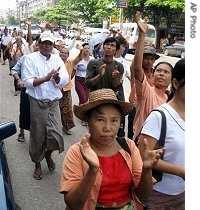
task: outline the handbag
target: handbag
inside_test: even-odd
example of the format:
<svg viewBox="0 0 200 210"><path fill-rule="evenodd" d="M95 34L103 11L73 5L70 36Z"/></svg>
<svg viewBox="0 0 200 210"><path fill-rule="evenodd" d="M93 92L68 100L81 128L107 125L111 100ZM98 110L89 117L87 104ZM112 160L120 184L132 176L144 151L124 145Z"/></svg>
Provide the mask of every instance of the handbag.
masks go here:
<svg viewBox="0 0 200 210"><path fill-rule="evenodd" d="M150 112L155 111L157 111L161 113L162 118L161 127L161 131L159 139L154 149L156 149L164 147L166 134L166 118L165 114L162 110L158 109L154 109ZM124 137L118 137L116 138L121 147L127 152L131 155L131 152L129 147L125 139L124 138ZM162 172L158 171L154 169L152 169L152 176L157 180L155 181L160 182L162 179ZM163 153L160 158L161 159L163 159L163 154L165 153Z"/></svg>

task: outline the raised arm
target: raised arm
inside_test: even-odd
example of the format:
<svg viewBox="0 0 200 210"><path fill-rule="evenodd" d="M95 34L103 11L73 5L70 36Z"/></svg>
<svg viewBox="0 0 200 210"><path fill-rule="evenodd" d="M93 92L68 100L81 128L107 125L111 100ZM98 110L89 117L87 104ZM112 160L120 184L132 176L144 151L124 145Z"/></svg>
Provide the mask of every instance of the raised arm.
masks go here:
<svg viewBox="0 0 200 210"><path fill-rule="evenodd" d="M144 45L145 35L148 29L147 20L147 18L145 18L144 23L141 19L141 13L137 11L135 15L134 19L138 26L139 34L137 43L137 47L135 53L133 66L134 72L133 71L134 78L140 82L143 82L144 75L144 71L142 65L143 59Z"/></svg>
<svg viewBox="0 0 200 210"><path fill-rule="evenodd" d="M152 190L153 184L152 172L152 168L160 161L160 158L164 151L164 148L159 149L155 150L151 150L149 147L149 142L144 137L143 142L143 143L144 144L140 145L140 154L143 161L143 167L140 182L138 186L135 190L135 192L137 196L140 200L145 199L148 197ZM141 151L142 149L142 153Z"/></svg>
<svg viewBox="0 0 200 210"><path fill-rule="evenodd" d="M74 69L75 65L81 61L82 59L82 46L78 45L75 47L78 49L80 49L80 51L78 55L72 60L73 70L71 74L71 80L75 75L76 70Z"/></svg>
<svg viewBox="0 0 200 210"><path fill-rule="evenodd" d="M93 151L88 142L89 134L86 134L84 138L82 140L80 145L80 149L83 159L87 162L88 166L89 166L87 171L79 183L78 183L78 179L76 186L69 191L70 192L64 194L64 198L65 202L70 209L72 210L76 210L83 209L84 206L88 198L95 181L97 174L99 170L99 161L97 156L95 152Z"/></svg>
<svg viewBox="0 0 200 210"><path fill-rule="evenodd" d="M30 47L33 43L33 40L31 30L31 20L30 19L26 19L25 22L26 23L28 27L27 40L27 41Z"/></svg>
<svg viewBox="0 0 200 210"><path fill-rule="evenodd" d="M164 173L172 174L181 177L184 181L185 179L185 168L182 166L170 163L165 161L161 159L159 159L156 164L155 164L153 168ZM155 148L157 141L156 139L150 136L145 134L142 134L141 133L139 146L140 154L143 154L144 150L143 147L144 143L144 139L146 139L148 143L150 151L151 150L153 150Z"/></svg>
<svg viewBox="0 0 200 210"><path fill-rule="evenodd" d="M67 48L69 51L74 47L76 42L77 36L75 34L74 37L72 41L68 47Z"/></svg>
<svg viewBox="0 0 200 210"><path fill-rule="evenodd" d="M130 73L131 71L130 79L131 89L129 97L129 102L135 105L136 101L136 96L135 83L134 74L133 61L130 66Z"/></svg>
<svg viewBox="0 0 200 210"><path fill-rule="evenodd" d="M44 21L43 21L38 24L37 25L40 29L42 34L46 29L46 27L47 23Z"/></svg>

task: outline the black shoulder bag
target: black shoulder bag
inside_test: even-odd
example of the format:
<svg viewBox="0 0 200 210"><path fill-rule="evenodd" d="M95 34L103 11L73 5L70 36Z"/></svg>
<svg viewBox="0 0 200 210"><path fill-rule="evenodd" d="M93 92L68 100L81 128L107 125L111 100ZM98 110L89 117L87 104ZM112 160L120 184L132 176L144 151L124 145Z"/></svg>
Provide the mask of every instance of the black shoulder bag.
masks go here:
<svg viewBox="0 0 200 210"><path fill-rule="evenodd" d="M160 136L155 148L153 149L158 149L164 147L166 135L166 118L165 114L162 110L158 109L154 109L151 111L156 111L160 112L160 113L162 117L161 131ZM156 180L158 182L162 181L162 172L157 171L153 169L152 171L152 175ZM162 156L161 155L160 159L163 159L163 153Z"/></svg>
<svg viewBox="0 0 200 210"><path fill-rule="evenodd" d="M153 149L156 149L164 147L166 134L166 118L165 114L162 110L158 109L154 109L151 111L157 111L161 113L162 118L161 131L160 136L155 148ZM123 138L125 137L116 137L117 141L122 148L131 155L131 152L129 147L125 139ZM152 176L157 180L155 181L160 182L162 179L162 172L157 171L153 169L152 172ZM163 159L163 155L159 158L162 159Z"/></svg>

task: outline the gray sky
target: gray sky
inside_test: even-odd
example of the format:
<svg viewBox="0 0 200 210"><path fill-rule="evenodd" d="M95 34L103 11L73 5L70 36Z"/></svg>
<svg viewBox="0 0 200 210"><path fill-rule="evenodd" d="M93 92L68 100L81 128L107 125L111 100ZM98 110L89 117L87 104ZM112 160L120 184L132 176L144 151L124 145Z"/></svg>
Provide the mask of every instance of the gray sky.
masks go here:
<svg viewBox="0 0 200 210"><path fill-rule="evenodd" d="M0 0L0 9L5 9L5 10L9 8L12 9L16 8L16 0Z"/></svg>

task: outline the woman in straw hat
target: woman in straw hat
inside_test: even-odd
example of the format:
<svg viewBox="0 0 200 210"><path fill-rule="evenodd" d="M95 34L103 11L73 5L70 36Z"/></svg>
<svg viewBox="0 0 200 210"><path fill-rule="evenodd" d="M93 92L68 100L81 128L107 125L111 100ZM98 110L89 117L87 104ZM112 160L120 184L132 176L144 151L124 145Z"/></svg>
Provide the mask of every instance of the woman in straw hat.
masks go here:
<svg viewBox="0 0 200 210"><path fill-rule="evenodd" d="M74 107L74 114L80 119L88 122L89 133L85 134L81 141L71 146L67 153L63 163L60 186L60 193L64 193L64 199L67 206L65 210L73 210L115 209L133 209L142 210L143 207L139 200L147 196L152 188L152 174L151 169L162 153L163 149L149 151L147 142L144 146L144 151L141 159L141 157L138 149L133 141L125 137L119 142L116 138L120 125L121 118L129 113L132 107L130 103L117 100L116 96L113 90L109 89L101 89L90 92L89 98L89 102Z"/></svg>

